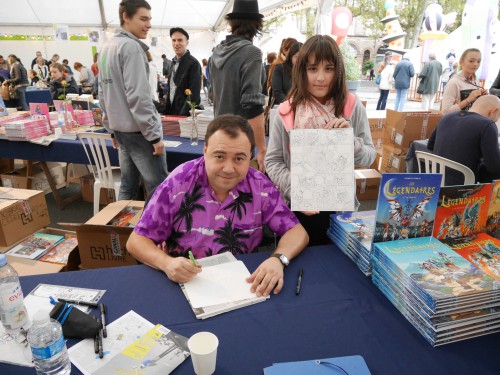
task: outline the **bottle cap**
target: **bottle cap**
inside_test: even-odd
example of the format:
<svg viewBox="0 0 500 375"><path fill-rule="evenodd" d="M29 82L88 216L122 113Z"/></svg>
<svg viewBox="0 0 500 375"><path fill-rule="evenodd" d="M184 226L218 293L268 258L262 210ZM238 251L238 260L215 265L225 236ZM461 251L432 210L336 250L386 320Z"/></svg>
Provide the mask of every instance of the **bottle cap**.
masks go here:
<svg viewBox="0 0 500 375"><path fill-rule="evenodd" d="M50 321L50 314L48 310L38 310L34 316L33 319L33 324L39 325L44 324Z"/></svg>
<svg viewBox="0 0 500 375"><path fill-rule="evenodd" d="M0 267L5 265L7 264L7 260L5 254L0 254Z"/></svg>

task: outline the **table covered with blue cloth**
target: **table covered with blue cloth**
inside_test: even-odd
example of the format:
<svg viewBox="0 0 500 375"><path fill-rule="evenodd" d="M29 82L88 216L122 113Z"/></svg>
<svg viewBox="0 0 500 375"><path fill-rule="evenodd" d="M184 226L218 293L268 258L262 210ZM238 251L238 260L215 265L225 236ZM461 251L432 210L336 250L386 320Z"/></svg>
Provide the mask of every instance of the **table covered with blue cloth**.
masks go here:
<svg viewBox="0 0 500 375"><path fill-rule="evenodd" d="M103 289L107 290L102 299L107 308L107 321L111 322L132 309L153 323L159 323L187 337L199 331L212 331L219 339L216 374L244 375L262 374L263 368L278 362L295 361L355 355L362 355L373 375L428 375L465 374L498 375L500 367L500 357L498 353L499 333L433 348L355 265L334 245L307 248L286 270L284 290L267 301L204 320L197 320L179 286L169 280L162 272L143 265L62 273L37 276L21 277L21 284L25 295L40 283ZM251 272L269 256L268 252L236 256L243 261ZM0 374L34 374L33 369L0 364ZM189 357L175 370L173 374L193 374L192 362ZM299 269L304 269L300 295L294 294ZM68 340L68 346L74 345L78 340ZM73 375L81 373L73 366Z"/></svg>
<svg viewBox="0 0 500 375"><path fill-rule="evenodd" d="M63 162L83 164L88 164L88 160L80 140L70 140L56 139L50 145L45 146L23 141L16 141L0 140L0 157L5 158L14 158L18 159L57 162ZM202 156L204 142L200 140L198 146L191 146L189 139L173 136L166 136L164 140L183 142L177 147L166 147L168 171L171 171L181 164L185 162L196 158ZM119 166L118 153L112 146L111 141L107 142L108 153L113 166Z"/></svg>

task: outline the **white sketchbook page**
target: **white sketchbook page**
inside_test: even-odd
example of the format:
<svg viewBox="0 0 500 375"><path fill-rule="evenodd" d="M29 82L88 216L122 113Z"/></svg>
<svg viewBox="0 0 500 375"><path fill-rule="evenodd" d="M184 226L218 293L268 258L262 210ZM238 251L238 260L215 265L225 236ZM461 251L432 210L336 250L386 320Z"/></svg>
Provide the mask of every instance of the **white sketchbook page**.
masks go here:
<svg viewBox="0 0 500 375"><path fill-rule="evenodd" d="M251 275L242 261L235 261L211 266L204 268L197 276L187 283L184 284L185 289L193 308L196 308L215 305L237 301L250 298L256 298L255 293L250 293L250 284L246 282L246 278Z"/></svg>
<svg viewBox="0 0 500 375"><path fill-rule="evenodd" d="M94 339L85 339L72 347L68 351L71 362L85 375L90 375L106 364L116 355L151 329L155 325L133 311L128 312L113 322L106 326L107 330L107 338L103 338L104 358L100 359L98 355L94 351Z"/></svg>
<svg viewBox="0 0 500 375"><path fill-rule="evenodd" d="M4 328L2 324L0 324L0 362L30 367L34 366L32 362L31 351L28 345L21 344L16 342L16 335L12 334L6 333Z"/></svg>
<svg viewBox="0 0 500 375"><path fill-rule="evenodd" d="M291 210L296 211L353 211L355 207L354 148L354 137L352 128L343 128L330 130L320 129L298 129L290 131L291 157Z"/></svg>

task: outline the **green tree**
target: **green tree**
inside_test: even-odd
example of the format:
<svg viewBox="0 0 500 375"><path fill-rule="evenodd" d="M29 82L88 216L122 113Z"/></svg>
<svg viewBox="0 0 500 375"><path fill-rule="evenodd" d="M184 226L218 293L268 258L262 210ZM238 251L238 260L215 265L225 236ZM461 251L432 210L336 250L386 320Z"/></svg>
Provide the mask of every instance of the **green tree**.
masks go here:
<svg viewBox="0 0 500 375"><path fill-rule="evenodd" d="M367 60L363 65L363 74L366 74L367 71L373 68L374 68L374 62L371 60Z"/></svg>
<svg viewBox="0 0 500 375"><path fill-rule="evenodd" d="M345 6L349 8L355 17L361 16L363 25L366 27L367 33L375 38L379 38L385 36L385 25L380 21L386 16L386 11L384 5L386 0L337 0L335 6ZM395 10L396 14L400 16L399 21L403 30L407 33L405 40L405 48L413 48L417 46L418 42L418 38L424 18L424 13L427 6L435 2L434 0L397 0ZM440 0L439 3L443 9L443 15L453 11L457 11L457 19L454 25L446 29L451 32L461 25L461 17L466 0Z"/></svg>

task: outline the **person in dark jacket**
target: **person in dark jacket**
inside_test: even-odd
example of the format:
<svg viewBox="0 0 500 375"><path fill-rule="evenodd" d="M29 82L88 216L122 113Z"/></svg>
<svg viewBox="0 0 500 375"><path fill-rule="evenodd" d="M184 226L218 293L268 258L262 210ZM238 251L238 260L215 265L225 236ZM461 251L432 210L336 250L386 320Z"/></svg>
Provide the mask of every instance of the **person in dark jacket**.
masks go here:
<svg viewBox="0 0 500 375"><path fill-rule="evenodd" d="M65 99L68 93L74 94L78 94L78 88L75 79L69 74L65 73L65 69L63 65L59 63L52 63L50 66L50 72L52 79L50 82L50 90L53 100L61 100Z"/></svg>
<svg viewBox="0 0 500 375"><path fill-rule="evenodd" d="M489 93L498 97L500 97L500 69L499 72L495 80L490 88Z"/></svg>
<svg viewBox="0 0 500 375"><path fill-rule="evenodd" d="M473 171L477 182L488 183L500 177L500 152L498 138L498 129L495 123L500 117L500 99L492 95L483 95L476 100L468 111L455 111L443 116L430 136L427 147L435 154L467 166ZM462 174L452 170L447 170L445 176L445 185L461 185L465 181Z"/></svg>
<svg viewBox="0 0 500 375"><path fill-rule="evenodd" d="M407 55L403 55L402 59L396 66L393 75L395 82L396 93L395 110L398 111L403 111L407 96L407 92L410 86L411 78L414 76L415 72L413 64L408 59Z"/></svg>
<svg viewBox="0 0 500 375"><path fill-rule="evenodd" d="M185 92L188 88L191 93L191 100L198 105L200 104L201 78L201 66L197 59L192 56L187 48L189 41L189 35L183 28L170 28L170 36L172 40L172 45L176 56L172 59L173 64L169 79L169 88L166 100L166 114L173 115L190 116L190 108L187 102L187 96Z"/></svg>
<svg viewBox="0 0 500 375"><path fill-rule="evenodd" d="M23 111L28 111L29 107L26 101L25 94L26 89L30 84L28 78L27 71L21 62L22 61L12 54L8 56L8 61L11 69L10 74L11 78L4 81L2 85L10 85L14 86L19 106L21 107Z"/></svg>
<svg viewBox="0 0 500 375"><path fill-rule="evenodd" d="M253 38L262 31L263 23L263 15L259 13L257 0L235 0L232 12L225 15L232 32L222 42L215 47L209 67L214 106L214 112L215 116L229 113L243 116L250 124L254 132L258 151L256 158L261 172L265 170L264 163L266 148L264 125L264 111L265 97L262 93L262 51L252 43Z"/></svg>
<svg viewBox="0 0 500 375"><path fill-rule="evenodd" d="M274 105L282 103L286 98L291 88L292 84L292 70L294 63L294 56L298 53L302 43L299 42L292 45L284 62L276 65L273 72L272 81L272 91L274 98Z"/></svg>

